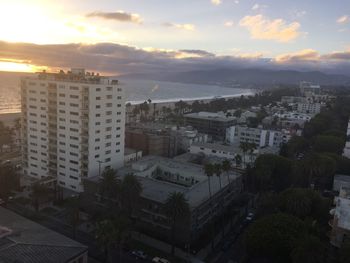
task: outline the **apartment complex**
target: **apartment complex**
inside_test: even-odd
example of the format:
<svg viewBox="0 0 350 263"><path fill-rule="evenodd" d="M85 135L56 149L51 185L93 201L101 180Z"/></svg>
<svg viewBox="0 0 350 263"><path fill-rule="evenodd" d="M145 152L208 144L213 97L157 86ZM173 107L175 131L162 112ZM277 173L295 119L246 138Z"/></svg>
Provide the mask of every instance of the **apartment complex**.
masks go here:
<svg viewBox="0 0 350 263"><path fill-rule="evenodd" d="M346 158L350 158L350 119L348 123L347 130L346 135L347 135L346 139L346 143L343 151L343 156L348 157Z"/></svg>
<svg viewBox="0 0 350 263"><path fill-rule="evenodd" d="M236 124L238 118L226 116L223 112L222 114L218 113L206 112L200 112L196 113L184 114L186 125L192 126L200 132L212 136L213 139L220 140L224 140L226 135L226 129Z"/></svg>
<svg viewBox="0 0 350 263"><path fill-rule="evenodd" d="M267 147L265 146L274 147L279 147L283 141L283 136L282 132L278 131L270 130L266 130L258 128L251 128L244 126L232 126L226 130L226 141L231 144L239 144L245 142L254 143L258 147Z"/></svg>
<svg viewBox="0 0 350 263"><path fill-rule="evenodd" d="M122 88L118 85L118 81L87 72L83 69L72 69L72 71L55 73L40 72L34 77L25 77L21 79L22 113L22 153L24 174L40 179L50 176L57 179L57 185L79 192L83 191L82 178L96 176L100 170L108 167L116 169L122 166L124 162L124 137L125 115L125 100Z"/></svg>
<svg viewBox="0 0 350 263"><path fill-rule="evenodd" d="M209 222L224 212L233 201L242 191L242 176L231 171L226 174L221 176L221 181L217 176L213 176L210 180L211 190L211 200L208 188L208 178L205 173L202 165L195 164L157 156L147 156L135 162L130 166L126 166L118 170L118 178L121 179L126 175L131 173L135 175L142 186L141 200L138 203L138 209L134 211L137 227L153 236L171 240L171 221L166 212L166 201L170 194L177 192L183 193L190 207L190 214L185 218L183 223L175 234L175 238L178 242L187 243L195 240L199 238L201 234L207 231L206 227ZM87 189L95 189L90 192L94 195L97 191L99 177L95 177L86 179L88 185Z"/></svg>
<svg viewBox="0 0 350 263"><path fill-rule="evenodd" d="M303 96L309 96L316 95L320 94L321 90L320 85L317 85L310 82L305 81L301 81L299 87L300 94Z"/></svg>

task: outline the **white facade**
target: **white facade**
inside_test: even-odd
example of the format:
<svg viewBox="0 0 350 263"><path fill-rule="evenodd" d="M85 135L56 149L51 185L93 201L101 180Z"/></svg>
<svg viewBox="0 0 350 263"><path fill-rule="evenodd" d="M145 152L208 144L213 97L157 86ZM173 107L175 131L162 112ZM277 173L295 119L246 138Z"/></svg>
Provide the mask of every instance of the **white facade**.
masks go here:
<svg viewBox="0 0 350 263"><path fill-rule="evenodd" d="M350 120L349 120L347 128L347 133L346 133L347 135L346 142L343 152L343 156L348 157L346 158L350 158Z"/></svg>
<svg viewBox="0 0 350 263"><path fill-rule="evenodd" d="M57 185L79 192L83 191L82 178L95 176L106 167L115 169L122 166L124 161L125 98L122 88L117 85L117 81L95 75L85 74L85 70L77 70L70 73L61 72L57 74L40 73L35 77L23 77L21 83L22 107L22 129L23 161L24 173L35 178L40 179L49 176L57 177Z"/></svg>
<svg viewBox="0 0 350 263"><path fill-rule="evenodd" d="M313 115L320 113L321 109L321 104L319 103L297 103L297 112L301 113L310 114L315 114Z"/></svg>
<svg viewBox="0 0 350 263"><path fill-rule="evenodd" d="M269 130L265 130L257 128L252 128L241 126L232 126L226 130L226 141L231 144L239 144L242 142L256 143L257 147L264 147L268 146L273 147L279 147L283 140L283 136L281 132L277 131Z"/></svg>

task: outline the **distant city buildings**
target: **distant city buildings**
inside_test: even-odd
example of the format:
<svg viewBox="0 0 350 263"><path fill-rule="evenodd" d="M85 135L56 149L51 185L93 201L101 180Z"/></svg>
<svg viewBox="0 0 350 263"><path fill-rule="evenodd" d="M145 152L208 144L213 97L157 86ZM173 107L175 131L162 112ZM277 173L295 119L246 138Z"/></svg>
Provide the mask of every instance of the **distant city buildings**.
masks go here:
<svg viewBox="0 0 350 263"><path fill-rule="evenodd" d="M55 178L59 186L78 192L83 191L82 178L95 176L103 169L109 167L115 169L123 166L124 162L125 99L123 89L118 85L118 81L87 72L83 69L73 69L69 72L51 73L42 72L33 77L24 77L21 81L22 111L22 151L24 174L39 179L47 177Z"/></svg>
<svg viewBox="0 0 350 263"><path fill-rule="evenodd" d="M126 146L143 151L143 155L154 155L168 157L172 157L178 154L189 151L190 145L194 142L206 142L208 139L208 135L199 132L190 126L184 127L178 127L174 125L167 125L152 123L131 123L126 128Z"/></svg>
<svg viewBox="0 0 350 263"><path fill-rule="evenodd" d="M305 81L301 81L299 86L299 90L301 95L306 97L308 96L317 95L321 93L321 90L320 85L314 84L310 82Z"/></svg>

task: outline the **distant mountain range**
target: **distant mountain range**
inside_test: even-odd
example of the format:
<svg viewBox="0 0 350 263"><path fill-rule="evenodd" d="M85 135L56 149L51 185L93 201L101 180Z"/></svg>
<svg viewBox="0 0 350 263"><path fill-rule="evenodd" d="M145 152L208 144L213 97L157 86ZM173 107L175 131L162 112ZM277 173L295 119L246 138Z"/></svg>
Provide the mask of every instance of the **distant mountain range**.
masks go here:
<svg viewBox="0 0 350 263"><path fill-rule="evenodd" d="M297 84L301 81L308 81L323 85L350 85L350 76L333 74L328 74L318 71L313 71L305 72L290 70L277 70L255 69L234 69L220 68L222 69L206 70L198 70L185 72L169 73L159 73L131 74L123 75L123 77L137 79L145 79L165 81L186 83L205 84L210 84L228 86L234 86L239 85L243 88L247 87L249 88L256 87L256 88L269 86L277 84L283 84L290 85Z"/></svg>

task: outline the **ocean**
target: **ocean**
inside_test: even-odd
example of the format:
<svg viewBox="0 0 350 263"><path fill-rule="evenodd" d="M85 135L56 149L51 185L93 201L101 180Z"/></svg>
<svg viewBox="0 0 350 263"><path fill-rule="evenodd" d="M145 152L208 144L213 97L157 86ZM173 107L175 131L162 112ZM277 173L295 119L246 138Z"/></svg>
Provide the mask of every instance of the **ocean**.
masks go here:
<svg viewBox="0 0 350 263"><path fill-rule="evenodd" d="M209 99L217 97L229 97L253 94L253 91L245 89L233 88L229 88L212 85L207 85L189 84L150 80L140 80L120 78L120 85L124 87L127 102L134 104L150 99L154 102L167 102L180 100ZM19 85L21 76L27 76L31 73L22 73L0 72L0 114L7 113L14 113L20 111L20 89Z"/></svg>

